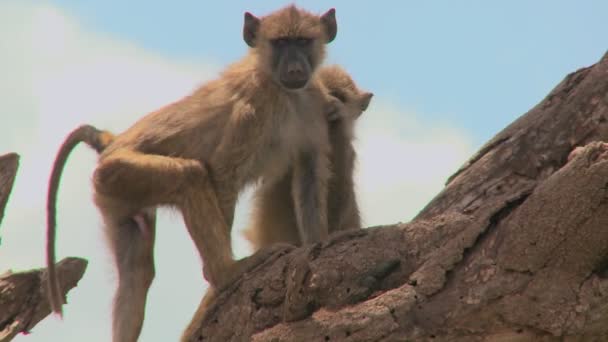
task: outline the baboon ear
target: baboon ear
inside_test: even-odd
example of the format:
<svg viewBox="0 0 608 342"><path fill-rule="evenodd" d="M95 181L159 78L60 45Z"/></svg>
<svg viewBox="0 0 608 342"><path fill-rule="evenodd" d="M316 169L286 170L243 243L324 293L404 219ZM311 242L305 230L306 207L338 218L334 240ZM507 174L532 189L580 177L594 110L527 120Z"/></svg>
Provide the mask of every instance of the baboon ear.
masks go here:
<svg viewBox="0 0 608 342"><path fill-rule="evenodd" d="M243 37L248 46L255 47L255 43L258 31L260 24L260 19L255 16L249 12L245 12L244 16Z"/></svg>
<svg viewBox="0 0 608 342"><path fill-rule="evenodd" d="M320 17L322 23L325 29L326 39L326 43L332 42L335 38L337 34L337 24L335 14L335 10L333 7Z"/></svg>
<svg viewBox="0 0 608 342"><path fill-rule="evenodd" d="M365 111L368 107L373 96L373 93L369 92L365 92L367 93L362 94L360 98L360 107L362 111Z"/></svg>

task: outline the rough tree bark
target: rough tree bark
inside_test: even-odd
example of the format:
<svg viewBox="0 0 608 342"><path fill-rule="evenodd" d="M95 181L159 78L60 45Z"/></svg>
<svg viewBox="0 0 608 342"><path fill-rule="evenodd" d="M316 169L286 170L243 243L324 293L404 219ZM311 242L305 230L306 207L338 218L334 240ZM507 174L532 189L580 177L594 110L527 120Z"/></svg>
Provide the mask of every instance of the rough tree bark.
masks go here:
<svg viewBox="0 0 608 342"><path fill-rule="evenodd" d="M21 332L26 333L51 312L46 295L46 283L47 275L45 270L41 269L17 273L7 272L0 274L0 342L8 342ZM18 167L19 155L12 153L0 157L0 223L12 188ZM77 284L83 275L87 264L86 260L77 258L67 258L57 263L57 270L61 282L60 287L64 295Z"/></svg>
<svg viewBox="0 0 608 342"><path fill-rule="evenodd" d="M280 248L263 264L255 268L232 286L220 293L201 322L197 341L608 341L608 148L601 141L608 141L608 57L607 53L598 64L571 73L543 101L498 134L449 179L445 188L409 223L343 233L325 243L303 248ZM575 153L567 160L574 147L587 145Z"/></svg>
<svg viewBox="0 0 608 342"><path fill-rule="evenodd" d="M19 333L27 333L39 322L52 312L47 299L46 290L47 273L45 269L39 269L24 272L14 273L9 271L4 274L0 275L0 342L7 342L11 340ZM65 296L69 290L75 287L84 274L88 262L84 259L71 257L64 259L57 263L57 271L59 275L61 291Z"/></svg>

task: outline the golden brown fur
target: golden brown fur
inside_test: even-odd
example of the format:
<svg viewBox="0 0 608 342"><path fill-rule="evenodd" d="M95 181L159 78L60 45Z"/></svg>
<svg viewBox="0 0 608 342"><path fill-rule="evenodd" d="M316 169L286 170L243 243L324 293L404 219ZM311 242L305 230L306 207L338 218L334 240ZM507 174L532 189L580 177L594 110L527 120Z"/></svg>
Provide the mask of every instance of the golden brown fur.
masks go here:
<svg viewBox="0 0 608 342"><path fill-rule="evenodd" d="M329 232L361 228L361 222L354 189L353 174L356 154L352 145L353 135L353 126L355 121L367 107L371 99L372 94L360 90L348 74L338 66L320 68L317 76L331 95L336 97L344 104L330 123L329 134L331 147L330 162L331 174L328 185L328 226ZM254 250L258 249L280 242L301 245L301 240L298 232L290 190L290 174L270 186L263 186L256 190L251 225L244 233L246 238L251 242Z"/></svg>
<svg viewBox="0 0 608 342"><path fill-rule="evenodd" d="M101 154L93 177L94 199L103 217L107 239L117 267L119 282L114 304L113 323L113 341L136 341L141 330L147 293L154 276L153 252L155 231L155 207L165 205L179 209L204 265L203 273L213 288L219 288L233 281L248 265L247 260L234 261L230 239L236 197L246 185L257 182L271 184L290 170L292 177L292 194L302 242L315 242L327 237L327 191L329 142L326 115L335 102L312 74L324 57L324 44L335 38L336 28L333 9L322 16L316 16L290 6L260 19L245 14L244 40L252 47L243 59L228 67L219 78L202 86L189 96L145 116L113 140ZM275 39L287 39L292 45L301 37L308 38L311 45L306 60L300 54L292 55L271 53ZM59 313L61 303L56 297L52 308ZM54 252L49 254L48 264L53 263ZM54 250L54 241L49 241L50 250ZM301 84L302 77L310 80Z"/></svg>
<svg viewBox="0 0 608 342"><path fill-rule="evenodd" d="M348 73L336 66L322 68L318 76L332 95L337 96L344 106L339 113L339 117L331 122L329 127L330 143L332 151L330 158L332 174L330 178L328 192L328 224L330 232L361 228L361 221L355 193L354 172L356 157L356 153L352 143L354 139L354 125L357 118L367 109L374 94L359 89Z"/></svg>
<svg viewBox="0 0 608 342"><path fill-rule="evenodd" d="M353 173L356 154L352 144L354 122L366 110L373 95L358 88L347 72L337 66L321 67L316 76L329 94L341 102L336 113L330 114L329 134L331 146L330 167L332 172L328 184L328 227L330 232L362 228L354 188ZM288 174L271 184L263 184L256 190L254 200L254 211L251 224L243 233L251 243L255 251L276 243L302 244L298 228L291 190L291 174ZM203 321L210 305L215 299L216 291L210 288L201 301L193 318L182 336L181 341L185 342L194 340L195 335Z"/></svg>

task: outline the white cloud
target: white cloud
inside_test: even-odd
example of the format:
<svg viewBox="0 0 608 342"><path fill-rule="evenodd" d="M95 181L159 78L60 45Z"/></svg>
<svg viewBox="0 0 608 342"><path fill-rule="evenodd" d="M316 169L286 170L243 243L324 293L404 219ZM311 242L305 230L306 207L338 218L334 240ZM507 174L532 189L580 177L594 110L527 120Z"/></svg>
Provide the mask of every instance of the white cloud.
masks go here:
<svg viewBox="0 0 608 342"><path fill-rule="evenodd" d="M217 69L213 63L176 60L142 49L128 42L89 31L68 15L55 7L3 1L0 5L0 93L9 95L0 100L0 153L14 151L22 155L19 173L0 233L3 237L0 252L0 271L10 268L18 270L44 266L44 214L47 179L56 150L69 131L82 123L89 123L118 132L145 113L186 94L199 83L215 75ZM382 104L381 96L377 96L369 111L358 121L358 191L364 218L369 225L404 221L410 218L441 188L444 181L470 154L470 144L464 134L446 125L418 121L412 114ZM100 220L91 200L89 178L95 162L95 152L80 147L73 154L64 172L58 206L59 226L57 245L59 258L70 255L81 256L89 260L88 269L78 287L71 292L63 321L53 318L44 320L26 337L18 337L19 341L108 341L109 337L111 303L115 280L109 255L105 252ZM203 288L200 263L179 214L163 212L160 216L156 252L157 277L150 292L142 340L176 340L198 304ZM235 227L242 228L248 220L248 195L238 207ZM233 236L238 257L248 254L249 250L238 233Z"/></svg>
<svg viewBox="0 0 608 342"><path fill-rule="evenodd" d="M14 151L22 154L20 169L1 230L0 270L11 268L18 270L44 266L44 215L46 187L52 161L59 145L68 132L83 123L91 123L99 127L119 131L145 113L184 95L202 81L215 75L217 68L211 63L174 60L139 48L128 42L87 31L73 18L54 7L3 1L0 5L0 75L0 93L9 94L0 101L0 153ZM78 148L72 155L64 173L58 204L59 225L57 245L59 258L70 255L86 257L89 261L88 270L77 288L69 294L64 321L50 318L37 325L29 336L18 340L37 341L109 341L110 311L115 279L109 255L105 252L100 220L92 203L89 180L96 158L95 153L86 148ZM158 277L151 291L143 340L175 340L197 306L203 291L200 263L179 216L164 213L159 220L157 255ZM172 315L164 315L157 307L172 308ZM174 283L179 282L180 296L175 295Z"/></svg>
<svg viewBox="0 0 608 342"><path fill-rule="evenodd" d="M442 189L446 180L472 153L472 143L464 132L446 123L420 120L413 112L382 103L381 100L372 104L358 121L358 139L355 144L358 154L358 161L356 173L358 196L364 222L367 226L409 221L420 210Z"/></svg>

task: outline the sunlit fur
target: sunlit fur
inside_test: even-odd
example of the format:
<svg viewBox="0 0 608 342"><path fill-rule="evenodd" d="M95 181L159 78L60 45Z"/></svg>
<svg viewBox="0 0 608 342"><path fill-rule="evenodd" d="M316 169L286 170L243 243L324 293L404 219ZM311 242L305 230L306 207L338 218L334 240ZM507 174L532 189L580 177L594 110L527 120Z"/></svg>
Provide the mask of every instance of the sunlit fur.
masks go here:
<svg viewBox="0 0 608 342"><path fill-rule="evenodd" d="M367 108L372 97L371 93L360 90L349 75L339 66L321 67L316 76L324 85L329 93L339 95L343 103L337 116L330 124L329 133L331 146L330 163L331 174L328 185L328 224L329 232L361 228L361 222L354 189L353 174L356 154L352 144L353 138L353 126L355 121ZM293 207L293 203L290 198L290 180L287 176L271 187L261 187L255 194L251 224L244 233L246 238L250 241L255 250L280 242L284 242L296 245L302 245L298 232Z"/></svg>
<svg viewBox="0 0 608 342"><path fill-rule="evenodd" d="M349 74L338 66L320 67L313 81L321 84L324 91L328 94L338 94L343 100L335 112L328 113L329 127L329 138L331 143L330 166L332 173L328 181L328 197L327 210L329 232L351 229L361 229L361 222L354 189L353 174L356 155L352 144L354 122L367 108L374 94L358 89ZM301 246L302 241L299 235L292 197L291 174L287 174L270 184L260 184L254 195L253 212L250 225L243 233L255 250L282 242ZM190 323L181 338L181 342L196 341L198 330L203 322L210 306L214 302L217 292L213 289L209 289L201 301Z"/></svg>
<svg viewBox="0 0 608 342"><path fill-rule="evenodd" d="M249 183L273 184L289 170L293 173L292 192L299 229L305 240L315 242L327 237L327 190L329 145L327 115L334 101L314 77L303 89L287 91L277 82L267 60L270 48L269 41L286 32L302 32L314 34L316 53L312 70L323 60L325 37L321 26L336 27L332 17L328 20L291 7L261 19L260 31L254 33L258 43L244 58L228 67L219 78L205 84L191 94L142 118L112 141L101 154L93 176L94 198L104 221L107 240L118 272L118 283L113 312L113 342L136 341L142 326L147 293L155 274L153 255L155 232L154 207L171 206L180 210L189 233L203 261L204 274L214 289L232 283L251 264L250 259L234 261L230 237L235 205L239 192ZM63 299L55 297L53 310L58 313Z"/></svg>

